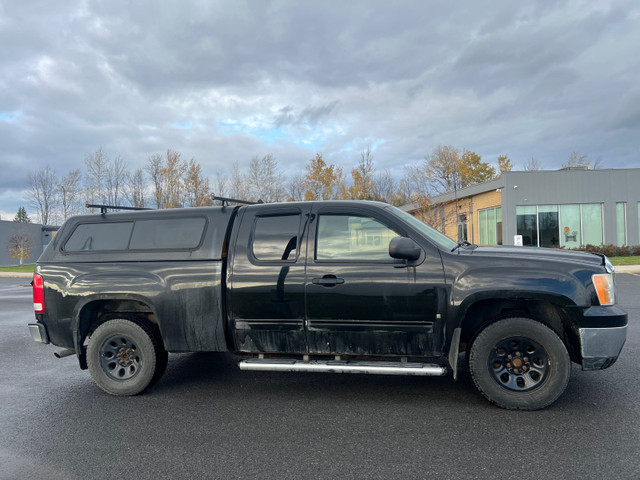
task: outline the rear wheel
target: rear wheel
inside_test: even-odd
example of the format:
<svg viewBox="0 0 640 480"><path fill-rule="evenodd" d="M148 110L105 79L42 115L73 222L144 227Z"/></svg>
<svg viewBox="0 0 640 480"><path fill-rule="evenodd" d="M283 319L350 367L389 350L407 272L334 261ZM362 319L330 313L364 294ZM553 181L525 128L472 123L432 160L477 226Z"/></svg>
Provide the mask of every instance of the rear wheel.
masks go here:
<svg viewBox="0 0 640 480"><path fill-rule="evenodd" d="M87 349L87 361L89 370L94 380L99 387L108 393L115 395L136 395L158 380L166 365L166 358L163 363L162 351L166 356L166 351L160 346L155 334L144 324L125 319L113 319L102 324L92 333Z"/></svg>
<svg viewBox="0 0 640 480"><path fill-rule="evenodd" d="M544 324L528 318L506 318L491 324L481 331L471 346L469 354L469 371L476 386L487 399L505 409L534 410L543 408L551 404L565 391L570 375L570 360L566 347L556 333Z"/></svg>

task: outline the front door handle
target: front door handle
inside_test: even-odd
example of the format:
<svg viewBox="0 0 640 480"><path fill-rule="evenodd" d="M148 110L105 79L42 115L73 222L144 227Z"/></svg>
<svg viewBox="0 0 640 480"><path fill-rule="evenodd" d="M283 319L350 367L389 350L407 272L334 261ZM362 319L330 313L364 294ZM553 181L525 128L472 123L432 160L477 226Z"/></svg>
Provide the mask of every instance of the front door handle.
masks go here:
<svg viewBox="0 0 640 480"><path fill-rule="evenodd" d="M325 275L321 278L316 278L312 279L312 283L318 285L329 287L335 286L340 284L344 284L344 278L339 278L334 275Z"/></svg>

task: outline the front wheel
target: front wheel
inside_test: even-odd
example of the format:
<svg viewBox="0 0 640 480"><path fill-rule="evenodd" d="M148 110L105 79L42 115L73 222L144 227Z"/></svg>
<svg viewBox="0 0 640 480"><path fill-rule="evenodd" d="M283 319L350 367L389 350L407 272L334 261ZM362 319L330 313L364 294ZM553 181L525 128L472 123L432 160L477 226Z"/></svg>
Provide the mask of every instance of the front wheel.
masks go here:
<svg viewBox="0 0 640 480"><path fill-rule="evenodd" d="M87 358L88 368L94 380L99 387L108 393L122 396L139 394L155 380L157 367L162 367L162 359L158 358L159 351L157 345L157 340L151 330L142 324L125 319L113 319L102 324L92 333L87 349Z"/></svg>
<svg viewBox="0 0 640 480"><path fill-rule="evenodd" d="M474 383L481 393L494 404L506 409L533 410L544 408L552 403L564 392L570 378L570 360L566 347L556 333L544 324L528 318L506 318L491 324L481 331L471 346L468 358L469 370Z"/></svg>

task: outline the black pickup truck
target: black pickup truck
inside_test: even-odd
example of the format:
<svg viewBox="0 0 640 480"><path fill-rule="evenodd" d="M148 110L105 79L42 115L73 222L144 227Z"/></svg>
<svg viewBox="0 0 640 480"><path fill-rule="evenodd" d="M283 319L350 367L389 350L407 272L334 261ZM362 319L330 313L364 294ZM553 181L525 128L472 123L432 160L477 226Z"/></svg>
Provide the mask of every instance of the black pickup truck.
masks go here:
<svg viewBox="0 0 640 480"><path fill-rule="evenodd" d="M563 392L569 380L571 360L586 370L606 369L615 362L626 339L627 313L616 307L613 266L603 255L523 247L482 247L454 242L401 210L379 202L337 201L250 205L96 214L68 219L37 262L33 285L36 322L28 325L34 340L63 347L57 356L76 354L82 369L88 368L97 385L113 395L135 395L157 382L166 368L169 352L232 352L240 357L240 369L259 370L416 375L457 375L459 359L466 359L468 370L480 393L499 406L511 409L538 409L553 403Z"/></svg>

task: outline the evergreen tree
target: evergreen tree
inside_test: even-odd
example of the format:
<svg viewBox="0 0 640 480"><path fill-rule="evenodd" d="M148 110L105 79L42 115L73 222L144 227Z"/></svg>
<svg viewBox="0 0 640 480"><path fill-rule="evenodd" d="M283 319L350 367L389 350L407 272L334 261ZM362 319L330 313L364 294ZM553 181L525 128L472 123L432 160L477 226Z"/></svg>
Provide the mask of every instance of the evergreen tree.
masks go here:
<svg viewBox="0 0 640 480"><path fill-rule="evenodd" d="M18 210L16 215L13 222L31 223L31 221L26 212L25 208L22 205Z"/></svg>

